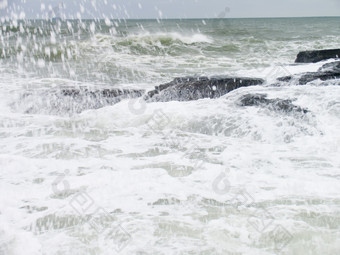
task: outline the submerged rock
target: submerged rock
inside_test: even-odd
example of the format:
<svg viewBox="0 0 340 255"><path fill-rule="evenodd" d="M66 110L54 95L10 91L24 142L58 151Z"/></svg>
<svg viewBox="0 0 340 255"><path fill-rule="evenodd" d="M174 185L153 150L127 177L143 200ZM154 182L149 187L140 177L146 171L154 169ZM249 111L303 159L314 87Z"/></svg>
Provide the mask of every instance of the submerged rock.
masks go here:
<svg viewBox="0 0 340 255"><path fill-rule="evenodd" d="M318 69L318 72L325 72L336 73L340 73L340 61L337 61L329 63L323 65L322 67Z"/></svg>
<svg viewBox="0 0 340 255"><path fill-rule="evenodd" d="M132 98L141 97L145 92L144 90L130 89L103 89L99 90L99 89L94 90L84 89L75 89L71 88L73 89L62 89L61 92L64 96L81 97L103 98L109 99L110 98L120 99L127 98Z"/></svg>
<svg viewBox="0 0 340 255"><path fill-rule="evenodd" d="M326 49L328 50L323 50L307 51L299 52L295 61L295 63L315 63L324 60L335 58L340 58L340 49Z"/></svg>
<svg viewBox="0 0 340 255"><path fill-rule="evenodd" d="M94 90L84 89L62 89L61 94L67 97L71 97L69 98L78 104L75 106L73 111L78 112L89 109L97 109L106 106L115 104L119 102L124 99L135 98L141 97L145 92L144 90L130 89L98 89Z"/></svg>
<svg viewBox="0 0 340 255"><path fill-rule="evenodd" d="M274 111L278 111L286 113L296 112L299 113L304 113L304 114L308 112L308 110L295 105L291 102L293 101L291 100L284 99L286 100L275 98L277 99L267 99L267 95L265 94L247 94L243 96L242 96L240 100L241 107L242 106L264 106Z"/></svg>
<svg viewBox="0 0 340 255"><path fill-rule="evenodd" d="M339 79L340 77L340 73L336 74L332 73L307 73L303 75L301 76L303 77L299 78L299 83L300 85L304 85L312 81L319 79L323 81L331 80L335 79Z"/></svg>
<svg viewBox="0 0 340 255"><path fill-rule="evenodd" d="M264 83L264 79L250 78L239 78L218 76L216 77L192 77L176 78L172 81L168 83L160 85L155 87L155 89L147 93L146 101L156 102L178 101L189 101L196 100L204 98L217 98L229 92L238 88L256 85L260 85Z"/></svg>
<svg viewBox="0 0 340 255"><path fill-rule="evenodd" d="M282 77L278 78L278 81L287 82L292 81L295 77L299 85L304 85L312 81L317 80L319 79L323 81L336 79L340 79L340 61L337 61L335 62L328 63L324 65L316 72L310 72L301 74L294 76L290 76Z"/></svg>
<svg viewBox="0 0 340 255"><path fill-rule="evenodd" d="M115 104L124 99L141 97L145 93L144 90L126 89L86 89L62 88L64 89L49 91L37 91L27 92L21 95L20 100L13 104L12 107L26 113L35 114L33 113L46 114L54 114L59 115L79 113L85 110L92 109L97 109L106 106Z"/></svg>

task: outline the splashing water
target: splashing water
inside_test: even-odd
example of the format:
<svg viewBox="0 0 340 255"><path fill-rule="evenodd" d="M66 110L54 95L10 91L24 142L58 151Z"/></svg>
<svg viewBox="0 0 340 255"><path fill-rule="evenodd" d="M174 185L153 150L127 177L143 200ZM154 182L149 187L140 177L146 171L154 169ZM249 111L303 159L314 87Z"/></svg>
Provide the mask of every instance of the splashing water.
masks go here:
<svg viewBox="0 0 340 255"><path fill-rule="evenodd" d="M336 254L340 252L339 184L340 110L340 88L335 81L326 82L315 81L304 86L277 84L276 77L316 70L324 64L292 65L299 50L337 47L340 37L339 18L247 19L165 20L159 22L152 20L54 20L2 21L0 37L0 109L0 254L271 254ZM76 101L58 94L62 88L86 89L129 88L149 90L176 77L189 75L231 75L265 78L267 84L238 89L218 99L204 99L192 102L144 103L137 99L126 99L114 105L102 104L100 109L92 109L93 100ZM291 100L294 105L307 109L309 113L293 112L287 113L265 105L244 107L239 103L245 94L265 94L268 99Z"/></svg>

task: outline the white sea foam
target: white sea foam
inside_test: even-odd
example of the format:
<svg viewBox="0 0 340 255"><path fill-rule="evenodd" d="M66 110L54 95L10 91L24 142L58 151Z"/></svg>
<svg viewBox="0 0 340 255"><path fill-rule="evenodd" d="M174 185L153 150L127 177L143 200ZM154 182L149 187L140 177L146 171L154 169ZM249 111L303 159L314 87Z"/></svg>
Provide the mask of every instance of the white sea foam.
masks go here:
<svg viewBox="0 0 340 255"><path fill-rule="evenodd" d="M213 41L214 40L205 35L196 33L197 34L186 35L176 32L160 33L162 32L156 33L151 33L147 32L149 33L144 33L135 35L131 35L127 37L127 39L138 40L138 42L159 42L163 40L167 40L170 39L174 41L178 41L184 43L184 44L205 43L212 43Z"/></svg>
<svg viewBox="0 0 340 255"><path fill-rule="evenodd" d="M340 105L340 87L319 81L302 86L291 84L276 84L276 77L308 71L316 71L323 63L300 65L293 64L295 55L301 46L296 42L274 41L268 44L269 54L261 54L258 37L250 43L238 34L223 48L221 35L176 32L132 33L124 37L98 34L86 39L72 42L72 52L77 57L58 62L47 60L44 69L32 70L28 65L2 60L0 67L0 254L111 254L122 246L121 254L275 254L281 252L287 254L339 254L340 223L338 213L340 209L339 191ZM66 114L52 115L48 105L41 104L40 94L63 87L133 87L149 89L175 77L194 74L205 75L221 74L260 77L267 79L266 85L241 88L217 99L206 99L190 102L149 103L144 105L142 101L128 100L96 110L90 109L71 116ZM244 107L239 103L242 96L255 93L266 94L268 99L290 100L293 104L309 111L308 113L279 111L265 105ZM33 91L36 95L18 103L22 95ZM297 38L310 47L321 43ZM38 105L34 114L26 113L32 105ZM67 73L72 69L75 76L70 77L62 72L64 66ZM265 226L254 224L263 216ZM96 220L103 229L98 230L91 220ZM270 53L277 51L280 43L283 50L276 55ZM337 37L331 40L327 46L332 47ZM120 230L119 238L111 231ZM246 47L252 54L244 55Z"/></svg>

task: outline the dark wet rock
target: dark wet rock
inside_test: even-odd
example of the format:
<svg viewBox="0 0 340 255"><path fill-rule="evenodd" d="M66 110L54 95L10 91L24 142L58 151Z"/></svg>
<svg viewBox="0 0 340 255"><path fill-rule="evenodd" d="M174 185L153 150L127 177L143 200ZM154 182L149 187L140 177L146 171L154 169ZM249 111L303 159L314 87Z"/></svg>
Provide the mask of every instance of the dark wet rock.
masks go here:
<svg viewBox="0 0 340 255"><path fill-rule="evenodd" d="M325 72L336 73L340 73L340 61L337 61L329 63L323 65L322 67L318 69L318 72Z"/></svg>
<svg viewBox="0 0 340 255"><path fill-rule="evenodd" d="M338 61L334 62L328 63L324 65L316 72L310 72L297 75L293 76L287 76L278 78L277 80L283 82L289 82L295 79L296 79L298 85L304 85L315 80L321 79L319 80L324 81L337 79L340 79L340 61Z"/></svg>
<svg viewBox="0 0 340 255"><path fill-rule="evenodd" d="M291 112L300 113L304 113L304 114L308 112L308 110L295 105L292 102L292 100L284 99L286 100L275 98L277 99L267 99L267 95L265 94L247 94L243 96L242 96L240 100L240 105L243 106L260 106L268 108L274 111L278 111L286 113L293 113Z"/></svg>
<svg viewBox="0 0 340 255"><path fill-rule="evenodd" d="M251 86L256 85L260 85L264 83L264 79L250 78L239 78L218 76L216 77L192 77L176 78L172 81L168 83L160 85L155 87L155 89L147 93L146 100L151 102L158 101L162 102L173 101L189 101L196 100L204 98L217 98L233 90L243 87Z"/></svg>
<svg viewBox="0 0 340 255"><path fill-rule="evenodd" d="M293 78L293 76L283 76L285 77L280 77L276 79L279 81L284 82L288 82L292 80Z"/></svg>
<svg viewBox="0 0 340 255"><path fill-rule="evenodd" d="M335 58L340 58L340 49L326 49L328 50L323 50L307 51L299 52L295 61L295 63L315 63L324 60Z"/></svg>
<svg viewBox="0 0 340 255"><path fill-rule="evenodd" d="M115 99L132 98L141 97L145 92L144 90L128 89L103 89L99 90L99 89L95 90L83 89L62 89L61 92L64 96L81 97L103 98L108 99Z"/></svg>
<svg viewBox="0 0 340 255"><path fill-rule="evenodd" d="M299 78L299 83L300 85L304 85L312 81L319 79L322 81L324 81L336 79L340 79L340 73L337 74L333 73L307 73L303 75L301 76L303 77Z"/></svg>
<svg viewBox="0 0 340 255"><path fill-rule="evenodd" d="M72 112L78 113L84 110L91 109L96 109L115 104L125 99L137 98L143 96L145 92L144 90L130 89L96 89L92 90L88 89L62 89L60 93L66 98L68 97L70 102L74 102L70 104L66 104L66 106L69 105L72 107Z"/></svg>
<svg viewBox="0 0 340 255"><path fill-rule="evenodd" d="M124 89L88 89L82 88L78 89L70 88L62 88L64 89L49 91L37 91L27 92L21 95L20 100L13 104L12 107L26 113L35 114L33 113L46 114L55 114L59 115L79 113L85 110L92 109L96 109L115 104L124 99L141 97L145 92L144 90Z"/></svg>

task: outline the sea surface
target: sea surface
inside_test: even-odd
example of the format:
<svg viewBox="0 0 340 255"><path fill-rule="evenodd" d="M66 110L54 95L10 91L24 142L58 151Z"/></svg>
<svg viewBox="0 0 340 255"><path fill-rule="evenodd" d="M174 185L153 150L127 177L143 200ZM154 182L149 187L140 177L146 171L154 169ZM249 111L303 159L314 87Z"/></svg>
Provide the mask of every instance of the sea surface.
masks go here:
<svg viewBox="0 0 340 255"><path fill-rule="evenodd" d="M0 33L0 255L123 254L262 254L340 254L340 81L315 81L301 87L293 83L277 83L276 77L316 70L327 62L298 65L293 63L299 51L340 47L340 18L153 20L23 20L2 21ZM117 104L97 108L89 101L76 101L55 95L63 88L86 88L92 90L107 88L134 88L147 90L178 77L221 75L264 78L265 85L241 88L219 98L187 102L147 103L138 99L126 99ZM308 109L308 113L287 113L260 106L242 107L239 98L248 93L267 94L268 98L290 99L295 105Z"/></svg>

